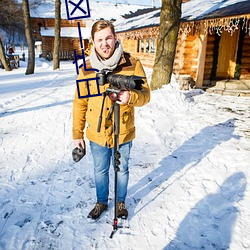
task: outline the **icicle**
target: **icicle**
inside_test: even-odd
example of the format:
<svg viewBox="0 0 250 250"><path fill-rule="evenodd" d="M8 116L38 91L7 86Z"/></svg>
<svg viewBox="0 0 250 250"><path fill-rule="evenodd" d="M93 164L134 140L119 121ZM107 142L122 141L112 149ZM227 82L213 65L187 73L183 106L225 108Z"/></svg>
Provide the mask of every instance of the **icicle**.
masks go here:
<svg viewBox="0 0 250 250"><path fill-rule="evenodd" d="M200 21L184 22L181 23L179 29L179 34L183 34L186 36L192 32L193 34L198 33L203 33L206 37L209 33L211 36L214 32L221 37L223 31L229 32L232 37L235 31L239 29L240 21L243 20L242 30L246 30L244 32L250 36L250 25L249 16L245 15L245 16L226 18L221 18L205 20ZM119 37L126 39L130 39L135 40L142 39L145 35L149 38L158 38L159 34L159 26L155 26L157 27L144 28L136 30L132 30L124 33L119 33Z"/></svg>

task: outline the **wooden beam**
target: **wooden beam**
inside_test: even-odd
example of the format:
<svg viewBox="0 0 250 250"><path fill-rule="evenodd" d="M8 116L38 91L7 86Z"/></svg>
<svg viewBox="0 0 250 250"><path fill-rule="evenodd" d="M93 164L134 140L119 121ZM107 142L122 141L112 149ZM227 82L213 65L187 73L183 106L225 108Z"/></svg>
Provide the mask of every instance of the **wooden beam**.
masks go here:
<svg viewBox="0 0 250 250"><path fill-rule="evenodd" d="M207 38L208 36L203 35L205 34L200 34L202 35L199 35L199 49L198 62L195 82L197 87L202 87L203 83L204 74L205 62L206 56Z"/></svg>

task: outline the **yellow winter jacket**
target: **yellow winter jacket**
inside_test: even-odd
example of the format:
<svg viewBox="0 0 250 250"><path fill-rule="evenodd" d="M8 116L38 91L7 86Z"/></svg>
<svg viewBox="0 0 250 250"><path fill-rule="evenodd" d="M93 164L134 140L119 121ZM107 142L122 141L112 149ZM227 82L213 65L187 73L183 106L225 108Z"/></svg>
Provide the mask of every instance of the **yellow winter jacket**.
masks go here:
<svg viewBox="0 0 250 250"><path fill-rule="evenodd" d="M101 128L99 134L97 131L98 124L103 98L102 96L98 96L86 98L79 98L77 88L76 90L73 105L73 140L84 138L84 129L87 122L86 136L89 140L103 146L107 145L109 148L114 147L113 120L114 116L112 113L112 120L107 119L109 113L112 106L112 101L106 96L102 117ZM142 106L148 103L150 99L150 91L143 68L139 60L137 60L129 54L124 52L118 66L113 72L113 74L131 75L142 76L144 83L142 86L142 90L130 90L130 98L128 104L120 105L120 127L119 144L131 141L135 138L134 111L134 106ZM88 93L86 81L84 81L79 84L79 92L81 96L87 96L89 92L92 95L98 93L97 88L96 80L89 80L89 91ZM85 71L83 66L79 71L78 80L85 79L96 78L96 71ZM100 93L103 93L110 85L106 84L100 87ZM86 67L87 69L91 68L90 62L86 61Z"/></svg>

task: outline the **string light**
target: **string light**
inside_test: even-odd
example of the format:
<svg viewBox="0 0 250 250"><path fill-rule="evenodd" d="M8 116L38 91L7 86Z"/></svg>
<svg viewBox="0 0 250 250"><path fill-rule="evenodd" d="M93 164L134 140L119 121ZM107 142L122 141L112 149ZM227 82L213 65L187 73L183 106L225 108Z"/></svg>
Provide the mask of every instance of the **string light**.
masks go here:
<svg viewBox="0 0 250 250"><path fill-rule="evenodd" d="M182 34L182 33L186 35L190 33L190 32L201 33L202 31L205 36L208 34L212 34L214 32L218 35L220 36L224 31L229 32L231 36L233 35L235 31L239 29L240 20L243 20L242 28L249 36L250 34L250 17L248 16L240 16L242 17L221 18L207 20L203 20L198 22L189 22L181 23L180 26L179 33Z"/></svg>
<svg viewBox="0 0 250 250"><path fill-rule="evenodd" d="M183 22L180 23L179 34L183 34L186 36L191 33L199 33L203 32L205 36L214 32L220 36L224 31L229 32L232 37L235 31L239 29L240 20L243 20L241 29L246 31L244 32L250 36L250 15L245 15L247 16L233 17L219 18L215 19L203 20L199 21ZM141 28L141 29L118 33L118 38L137 40L135 39L140 39L144 37L153 37L158 38L159 34L159 26L152 27L146 28Z"/></svg>

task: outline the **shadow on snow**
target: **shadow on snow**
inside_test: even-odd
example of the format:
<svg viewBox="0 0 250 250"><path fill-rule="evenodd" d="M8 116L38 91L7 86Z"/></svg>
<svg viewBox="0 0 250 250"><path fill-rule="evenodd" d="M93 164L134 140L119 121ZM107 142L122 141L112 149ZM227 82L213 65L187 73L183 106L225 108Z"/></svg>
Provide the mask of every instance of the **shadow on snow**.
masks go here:
<svg viewBox="0 0 250 250"><path fill-rule="evenodd" d="M2 113L0 113L0 117L6 117L6 116L18 114L27 112L39 110L41 109L53 107L63 105L70 103L74 102L72 101L74 100L66 100L64 101L51 103L49 104L40 105L35 107L23 108L16 110L13 111L9 110L11 111L6 111Z"/></svg>
<svg viewBox="0 0 250 250"><path fill-rule="evenodd" d="M230 119L226 121L212 126L210 126L205 128L185 142L179 148L172 152L172 154L162 159L160 163L158 168L149 173L140 180L134 185L129 188L128 192L130 197L135 200L139 200L143 197L148 195L162 184L168 180L172 175L177 172L189 165L189 166L185 172L186 172L191 168L196 167L202 159L206 157L214 148L222 143L227 141L233 138L239 139L239 136L235 136L233 133L235 128L235 119ZM139 210L138 210L134 215L155 199L169 187L174 182L170 183L163 189L153 198L147 203Z"/></svg>
<svg viewBox="0 0 250 250"><path fill-rule="evenodd" d="M243 199L247 183L246 176L241 171L232 175L225 180L217 193L207 195L204 199L197 203L195 207L191 209L184 219L181 223L177 231L176 236L163 250L197 249L229 249L232 233L239 210L234 204Z"/></svg>

